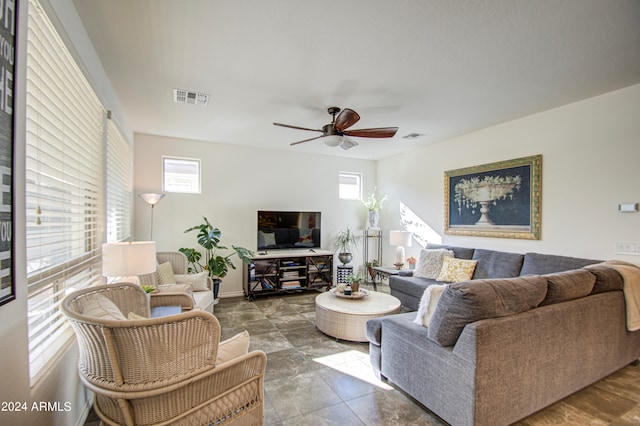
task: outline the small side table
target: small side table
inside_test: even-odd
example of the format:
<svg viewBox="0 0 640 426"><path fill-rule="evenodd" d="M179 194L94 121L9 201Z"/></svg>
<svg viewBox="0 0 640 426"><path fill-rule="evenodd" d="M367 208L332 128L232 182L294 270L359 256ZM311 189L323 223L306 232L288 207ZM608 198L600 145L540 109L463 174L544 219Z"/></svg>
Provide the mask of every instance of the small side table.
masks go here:
<svg viewBox="0 0 640 426"><path fill-rule="evenodd" d="M389 267L384 267L380 266L371 268L376 272L372 280L374 291L377 291L377 287L376 278L379 278L381 283L383 279L388 278L393 275L398 275L400 271L395 268L395 266Z"/></svg>
<svg viewBox="0 0 640 426"><path fill-rule="evenodd" d="M155 318L179 314L183 311L181 306L158 306L151 309L150 317Z"/></svg>

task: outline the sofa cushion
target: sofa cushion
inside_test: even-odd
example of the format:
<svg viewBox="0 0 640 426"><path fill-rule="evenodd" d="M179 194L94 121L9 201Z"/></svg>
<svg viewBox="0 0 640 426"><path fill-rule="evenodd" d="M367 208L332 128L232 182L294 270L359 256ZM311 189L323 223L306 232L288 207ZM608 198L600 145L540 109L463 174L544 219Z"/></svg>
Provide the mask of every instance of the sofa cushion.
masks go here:
<svg viewBox="0 0 640 426"><path fill-rule="evenodd" d="M587 270L595 276L595 283L592 292L594 294L611 291L622 290L624 285L622 277L615 269L601 264L595 264L584 267Z"/></svg>
<svg viewBox="0 0 640 426"><path fill-rule="evenodd" d="M207 284L208 284L208 271L203 271L196 274L175 274L175 283L180 284L191 284L193 292L202 291L211 291Z"/></svg>
<svg viewBox="0 0 640 426"><path fill-rule="evenodd" d="M89 317L105 320L125 320L126 318L122 313L116 304L106 297L100 294L95 294L89 298L83 307L82 314Z"/></svg>
<svg viewBox="0 0 640 426"><path fill-rule="evenodd" d="M524 258L523 254L505 252L481 249L475 249L472 259L479 261L473 275L473 279L497 278L509 278L519 276L522 266Z"/></svg>
<svg viewBox="0 0 640 426"><path fill-rule="evenodd" d="M477 262L476 260L459 259L450 257L445 257L443 260L442 268L437 278L438 281L449 282L461 282L469 280L472 278Z"/></svg>
<svg viewBox="0 0 640 426"><path fill-rule="evenodd" d="M591 294L596 279L595 275L584 269L579 269L568 271L545 275L544 276L548 281L548 288L546 296L540 305L548 305L562 302L586 296Z"/></svg>
<svg viewBox="0 0 640 426"><path fill-rule="evenodd" d="M413 272L413 276L432 279L437 279L438 276L442 268L443 260L444 256L453 257L453 251L445 249L421 249L418 261Z"/></svg>
<svg viewBox="0 0 640 426"><path fill-rule="evenodd" d="M527 277L475 280L449 285L442 294L428 328L428 337L442 346L450 346L455 344L462 331L467 324L483 319L501 317L519 313L534 308L540 304L544 298L547 291L547 278L540 276L527 276Z"/></svg>
<svg viewBox="0 0 640 426"><path fill-rule="evenodd" d="M529 275L541 275L581 268L588 265L601 262L600 261L570 257L544 254L534 253L526 253L524 256L523 266L520 272L520 276Z"/></svg>
<svg viewBox="0 0 640 426"><path fill-rule="evenodd" d="M426 287L431 284L441 284L443 283L435 280L417 277L405 276L401 277L395 276L389 276L389 285L391 289L400 292L407 294L419 300L422 296Z"/></svg>
<svg viewBox="0 0 640 426"><path fill-rule="evenodd" d="M429 249L446 249L454 251L454 257L462 259L472 259L474 251L474 249L472 248L457 247L453 246L445 245L432 244L428 244L426 248Z"/></svg>
<svg viewBox="0 0 640 426"><path fill-rule="evenodd" d="M250 337L248 331L243 331L228 339L219 343L216 361L216 365L226 362L248 353L250 342Z"/></svg>

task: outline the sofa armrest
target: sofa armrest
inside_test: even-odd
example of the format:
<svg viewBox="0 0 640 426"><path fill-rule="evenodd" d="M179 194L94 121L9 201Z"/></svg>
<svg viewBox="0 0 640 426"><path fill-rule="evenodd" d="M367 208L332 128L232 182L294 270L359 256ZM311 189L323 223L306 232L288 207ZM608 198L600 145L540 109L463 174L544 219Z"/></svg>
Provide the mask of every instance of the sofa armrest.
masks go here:
<svg viewBox="0 0 640 426"><path fill-rule="evenodd" d="M398 270L398 275L401 276L412 277L413 275L413 270L400 270L399 272Z"/></svg>
<svg viewBox="0 0 640 426"><path fill-rule="evenodd" d="M188 310L193 309L193 297L190 293L182 292L168 292L156 293L150 293L150 307L152 308L160 306L181 306L184 310Z"/></svg>

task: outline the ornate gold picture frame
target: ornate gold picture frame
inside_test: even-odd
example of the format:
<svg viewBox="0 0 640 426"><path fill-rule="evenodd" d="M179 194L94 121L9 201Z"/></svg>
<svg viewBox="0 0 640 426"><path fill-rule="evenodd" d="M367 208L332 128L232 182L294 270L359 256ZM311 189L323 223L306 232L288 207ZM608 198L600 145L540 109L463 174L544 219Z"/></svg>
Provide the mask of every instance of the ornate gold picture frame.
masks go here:
<svg viewBox="0 0 640 426"><path fill-rule="evenodd" d="M445 234L456 235L540 240L541 189L542 155L526 157L459 169L444 171L444 194Z"/></svg>

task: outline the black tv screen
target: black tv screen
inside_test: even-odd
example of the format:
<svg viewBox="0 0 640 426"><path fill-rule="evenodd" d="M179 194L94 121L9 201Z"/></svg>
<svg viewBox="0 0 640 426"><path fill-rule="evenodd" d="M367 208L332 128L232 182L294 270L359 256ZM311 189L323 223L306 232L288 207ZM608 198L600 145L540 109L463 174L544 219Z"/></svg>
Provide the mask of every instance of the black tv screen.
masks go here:
<svg viewBox="0 0 640 426"><path fill-rule="evenodd" d="M272 211L258 211L258 250L308 248L321 248L321 212Z"/></svg>

